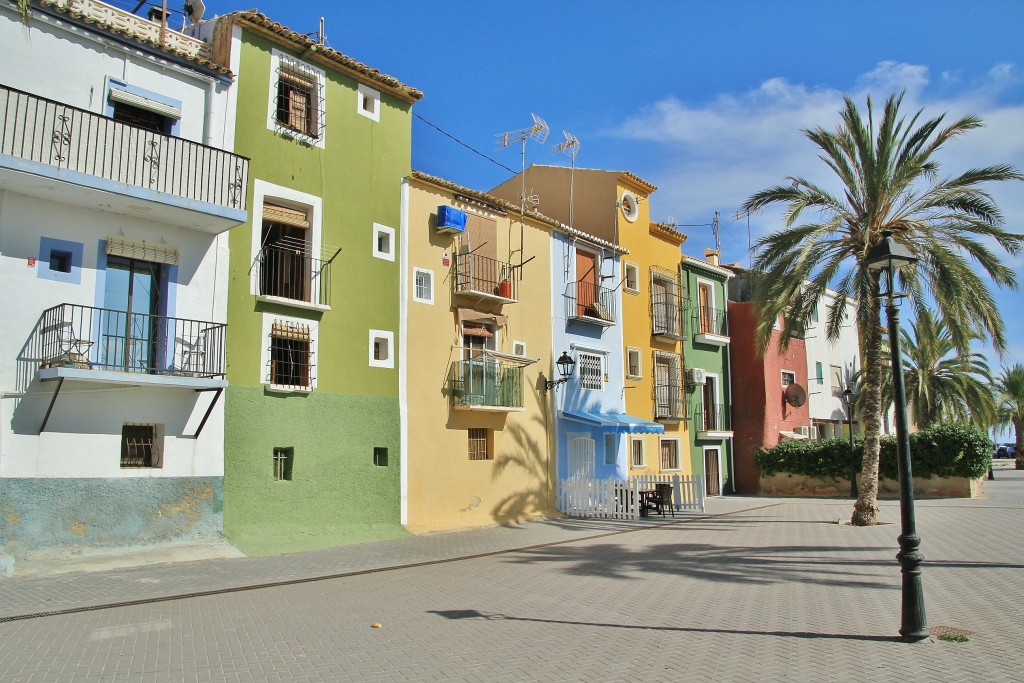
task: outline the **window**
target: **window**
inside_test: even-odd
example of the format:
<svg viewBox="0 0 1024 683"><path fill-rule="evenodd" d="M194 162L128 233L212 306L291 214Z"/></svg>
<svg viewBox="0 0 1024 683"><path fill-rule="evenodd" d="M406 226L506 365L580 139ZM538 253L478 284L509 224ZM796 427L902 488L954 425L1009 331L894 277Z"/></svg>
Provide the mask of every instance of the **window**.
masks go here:
<svg viewBox="0 0 1024 683"><path fill-rule="evenodd" d="M395 232L394 229L381 225L375 223L373 227L373 256L379 258L387 260L394 261L395 257L393 248Z"/></svg>
<svg viewBox="0 0 1024 683"><path fill-rule="evenodd" d="M568 465L567 476L571 479L592 479L595 475L595 443L593 439L584 435L573 435L569 434Z"/></svg>
<svg viewBox="0 0 1024 683"><path fill-rule="evenodd" d="M357 90L357 112L362 115L374 121L380 121L381 96L380 92L365 85L359 84Z"/></svg>
<svg viewBox="0 0 1024 683"><path fill-rule="evenodd" d="M613 433L606 433L604 436L605 446L604 463L607 465L615 465L617 460L618 436Z"/></svg>
<svg viewBox="0 0 1024 683"><path fill-rule="evenodd" d="M490 440L490 430L483 428L470 428L468 431L468 451L470 460L489 460L493 459L492 450Z"/></svg>
<svg viewBox="0 0 1024 683"><path fill-rule="evenodd" d="M794 372L788 371L781 371L781 382L783 387L786 387L796 382L796 377Z"/></svg>
<svg viewBox="0 0 1024 683"><path fill-rule="evenodd" d="M131 85L125 81L109 76L106 82L107 90L106 115L116 121L158 134L172 135L177 133L182 115L182 102L159 93Z"/></svg>
<svg viewBox="0 0 1024 683"><path fill-rule="evenodd" d="M71 273L72 256L71 252L67 251L51 250L49 262L49 270L62 273Z"/></svg>
<svg viewBox="0 0 1024 683"><path fill-rule="evenodd" d="M638 293L639 291L639 270L636 264L629 262L624 262L624 289L629 292Z"/></svg>
<svg viewBox="0 0 1024 683"><path fill-rule="evenodd" d="M293 468L294 454L294 447L275 447L273 450L273 476L275 481L291 481Z"/></svg>
<svg viewBox="0 0 1024 683"><path fill-rule="evenodd" d="M818 322L819 318L818 302L816 301L813 306L811 313L811 322L816 323Z"/></svg>
<svg viewBox="0 0 1024 683"><path fill-rule="evenodd" d="M314 269L314 259L310 258L310 224L306 209L267 202L262 207L261 248L258 259L258 295L276 297L295 301L310 302L312 297L311 277Z"/></svg>
<svg viewBox="0 0 1024 683"><path fill-rule="evenodd" d="M125 423L122 428L120 468L162 468L161 447L161 436L159 426L154 424L143 424Z"/></svg>
<svg viewBox="0 0 1024 683"><path fill-rule="evenodd" d="M652 273L651 282L651 302L652 334L661 335L677 338L681 337L679 307L678 287L675 278L667 277L662 273Z"/></svg>
<svg viewBox="0 0 1024 683"><path fill-rule="evenodd" d="M821 362L815 362L816 376L817 384L821 385L824 383L823 372L823 366Z"/></svg>
<svg viewBox="0 0 1024 683"><path fill-rule="evenodd" d="M834 393L841 394L843 385L843 370L841 366L832 365L830 368L831 388Z"/></svg>
<svg viewBox="0 0 1024 683"><path fill-rule="evenodd" d="M581 388L593 390L603 390L603 385L602 356L588 353L580 352L578 355L578 364Z"/></svg>
<svg viewBox="0 0 1024 683"><path fill-rule="evenodd" d="M513 354L519 356L526 356L526 346L525 342L519 341L513 341Z"/></svg>
<svg viewBox="0 0 1024 683"><path fill-rule="evenodd" d="M313 386L312 370L314 366L310 327L304 324L287 321L275 321L271 329L270 338L269 368L267 382L274 386L291 389L310 390Z"/></svg>
<svg viewBox="0 0 1024 683"><path fill-rule="evenodd" d="M297 135L318 146L323 147L324 107L324 93L325 75L323 71L278 50L273 50L271 60L271 93L268 126L271 130Z"/></svg>
<svg viewBox="0 0 1024 683"><path fill-rule="evenodd" d="M627 376L632 379L638 379L642 377L642 354L641 349L633 347L627 347Z"/></svg>
<svg viewBox="0 0 1024 683"><path fill-rule="evenodd" d="M682 399L681 360L680 355L662 352L654 352L654 379L655 419L682 418Z"/></svg>
<svg viewBox="0 0 1024 683"><path fill-rule="evenodd" d="M388 448L384 447L373 447L373 465L379 467L388 467Z"/></svg>
<svg viewBox="0 0 1024 683"><path fill-rule="evenodd" d="M167 116L122 102L113 102L113 119L117 121L160 134L170 134L173 123Z"/></svg>
<svg viewBox="0 0 1024 683"><path fill-rule="evenodd" d="M676 439L661 439L660 443L661 453L661 470L676 470L680 469L679 446L679 441Z"/></svg>
<svg viewBox="0 0 1024 683"><path fill-rule="evenodd" d="M433 304L433 272L429 270L413 268L413 300L422 303Z"/></svg>
<svg viewBox="0 0 1024 683"><path fill-rule="evenodd" d="M698 320L700 333L709 334L718 334L718 324L719 312L715 309L714 290L712 284L700 282L698 285Z"/></svg>
<svg viewBox="0 0 1024 683"><path fill-rule="evenodd" d="M631 468L641 469L646 467L645 461L644 442L642 439L636 438L631 440L630 445Z"/></svg>
<svg viewBox="0 0 1024 683"><path fill-rule="evenodd" d="M393 347L393 333L389 331L373 330L369 330L369 336L370 352L369 363L370 367L394 368Z"/></svg>

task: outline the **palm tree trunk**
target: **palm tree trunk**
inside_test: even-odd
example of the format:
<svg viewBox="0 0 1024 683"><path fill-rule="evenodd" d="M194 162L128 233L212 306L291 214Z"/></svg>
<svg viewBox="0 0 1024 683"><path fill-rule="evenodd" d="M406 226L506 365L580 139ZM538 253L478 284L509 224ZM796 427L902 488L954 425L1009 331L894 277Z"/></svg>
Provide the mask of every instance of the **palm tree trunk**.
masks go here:
<svg viewBox="0 0 1024 683"><path fill-rule="evenodd" d="M1020 470L1024 469L1024 422L1014 422L1015 438L1015 469Z"/></svg>
<svg viewBox="0 0 1024 683"><path fill-rule="evenodd" d="M865 380L862 389L864 393L863 411L864 429L864 446L861 477L856 501L850 523L857 526L870 526L876 524L880 443L881 409L882 337L880 303L877 277L875 275L870 296L861 304L868 306L866 329L861 329L861 336L864 341L864 353L863 366Z"/></svg>

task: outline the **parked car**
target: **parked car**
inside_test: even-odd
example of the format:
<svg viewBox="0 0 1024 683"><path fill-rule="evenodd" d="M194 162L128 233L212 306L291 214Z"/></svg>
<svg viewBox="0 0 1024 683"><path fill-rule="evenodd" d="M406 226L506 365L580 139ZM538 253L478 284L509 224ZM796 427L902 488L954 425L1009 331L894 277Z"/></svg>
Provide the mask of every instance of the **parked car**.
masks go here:
<svg viewBox="0 0 1024 683"><path fill-rule="evenodd" d="M998 445L994 458L1015 458L1015 448L1013 444L1004 444L999 446Z"/></svg>

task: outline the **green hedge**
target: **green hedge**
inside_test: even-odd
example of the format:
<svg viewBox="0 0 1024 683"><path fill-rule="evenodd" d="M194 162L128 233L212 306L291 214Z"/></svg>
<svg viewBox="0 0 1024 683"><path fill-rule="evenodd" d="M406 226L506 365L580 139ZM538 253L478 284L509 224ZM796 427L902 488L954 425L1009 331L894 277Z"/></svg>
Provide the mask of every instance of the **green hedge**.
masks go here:
<svg viewBox="0 0 1024 683"><path fill-rule="evenodd" d="M976 478L986 474L991 464L994 445L985 432L971 425L960 423L947 423L916 432L910 436L911 448L912 472L915 477L963 477ZM834 438L815 441L787 440L769 449L759 449L755 456L755 462L763 474L768 475L784 472L814 477L837 478L848 478L850 465L849 438ZM881 479L898 479L896 437L882 437L879 467ZM863 439L854 437L857 471L860 472L863 453Z"/></svg>

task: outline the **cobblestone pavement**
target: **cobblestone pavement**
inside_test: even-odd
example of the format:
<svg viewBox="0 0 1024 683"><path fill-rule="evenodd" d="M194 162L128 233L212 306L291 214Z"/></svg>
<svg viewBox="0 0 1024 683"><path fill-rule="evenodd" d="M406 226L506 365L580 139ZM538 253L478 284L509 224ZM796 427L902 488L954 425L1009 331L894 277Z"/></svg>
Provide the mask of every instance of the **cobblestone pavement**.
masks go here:
<svg viewBox="0 0 1024 683"><path fill-rule="evenodd" d="M413 680L518 681L549 680L844 681L1024 681L1024 654L1019 646L1024 562L1024 472L1000 469L980 500L918 501L918 527L926 560L923 572L928 624L972 631L966 643L931 640L909 645L895 641L900 619L900 574L897 562L898 504L882 502L881 518L890 523L863 530L835 523L849 517L847 500L728 498L709 502L708 514L679 516L675 522L615 523L568 520L428 536L279 557L224 559L45 577L0 579L0 681L174 681Z"/></svg>

